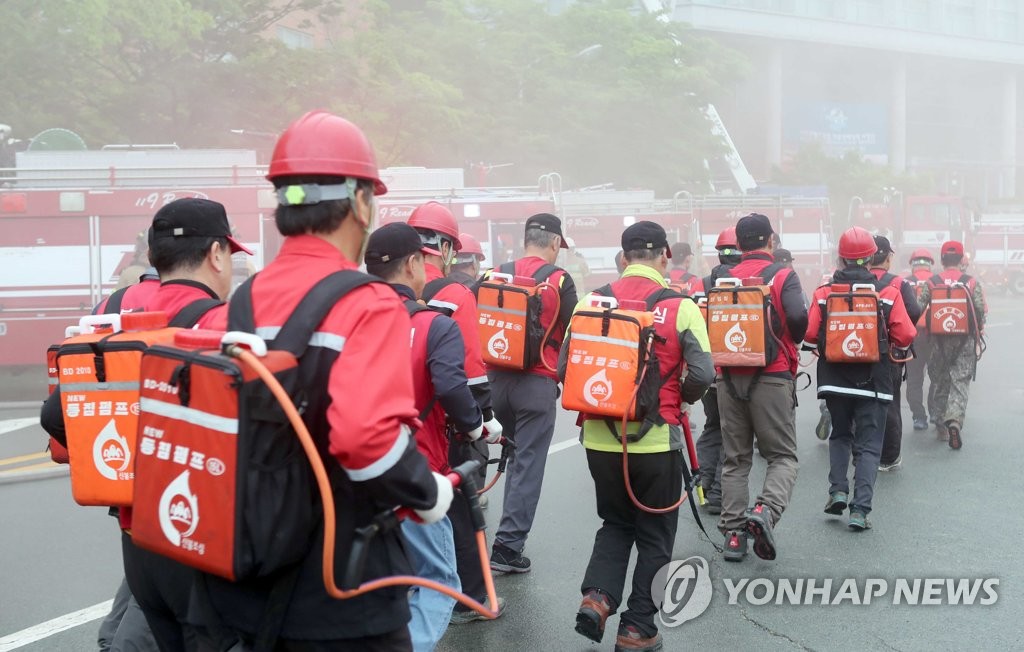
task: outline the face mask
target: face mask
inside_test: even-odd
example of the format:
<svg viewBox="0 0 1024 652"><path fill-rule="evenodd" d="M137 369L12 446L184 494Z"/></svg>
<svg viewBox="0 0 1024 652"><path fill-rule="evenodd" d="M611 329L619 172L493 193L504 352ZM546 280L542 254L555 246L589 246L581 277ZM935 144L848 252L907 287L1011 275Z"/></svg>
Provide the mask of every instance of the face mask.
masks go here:
<svg viewBox="0 0 1024 652"><path fill-rule="evenodd" d="M371 195L368 205L369 214L367 218L359 253L356 261L353 261L358 265L362 265L366 251L368 247L368 241L374 226L377 214L376 197ZM358 210L358 203L355 198L354 190L351 195L354 209Z"/></svg>

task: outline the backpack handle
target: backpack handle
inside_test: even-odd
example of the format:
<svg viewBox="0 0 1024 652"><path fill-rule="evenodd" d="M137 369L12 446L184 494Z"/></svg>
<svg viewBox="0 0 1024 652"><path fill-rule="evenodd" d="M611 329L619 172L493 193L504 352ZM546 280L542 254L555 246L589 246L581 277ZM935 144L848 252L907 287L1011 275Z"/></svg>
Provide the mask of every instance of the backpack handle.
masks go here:
<svg viewBox="0 0 1024 652"><path fill-rule="evenodd" d="M121 315L117 313L108 314L88 315L81 318L78 326L80 333L89 332L102 325L110 325L115 333L122 330L121 325Z"/></svg>
<svg viewBox="0 0 1024 652"><path fill-rule="evenodd" d="M590 307L597 308L605 307L607 309L612 310L618 308L618 302L615 297L595 296L591 296L590 301Z"/></svg>
<svg viewBox="0 0 1024 652"><path fill-rule="evenodd" d="M866 284L856 283L851 286L851 291L855 292L859 290L867 290L873 292L877 291L873 284Z"/></svg>
<svg viewBox="0 0 1024 652"><path fill-rule="evenodd" d="M715 287L727 287L738 286L742 285L741 279L734 277L723 277L717 279L715 283Z"/></svg>
<svg viewBox="0 0 1024 652"><path fill-rule="evenodd" d="M81 335L82 331L81 326L68 326L65 330L65 339L76 336Z"/></svg>
<svg viewBox="0 0 1024 652"><path fill-rule="evenodd" d="M238 331L230 331L223 335L220 342L222 347L226 347L230 345L239 344L246 346L255 355L259 357L265 357L267 354L267 347L266 343L262 338L255 334Z"/></svg>
<svg viewBox="0 0 1024 652"><path fill-rule="evenodd" d="M505 283L510 284L512 283L514 278L512 274L510 274L499 272L493 272L488 280L499 280Z"/></svg>

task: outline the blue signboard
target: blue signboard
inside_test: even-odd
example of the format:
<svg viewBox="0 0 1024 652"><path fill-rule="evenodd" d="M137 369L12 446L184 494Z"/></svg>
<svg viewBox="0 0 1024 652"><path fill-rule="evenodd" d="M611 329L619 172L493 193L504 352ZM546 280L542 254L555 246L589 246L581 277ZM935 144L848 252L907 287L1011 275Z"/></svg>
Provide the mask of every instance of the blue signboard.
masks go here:
<svg viewBox="0 0 1024 652"><path fill-rule="evenodd" d="M840 157L850 151L859 151L866 159L881 163L888 163L888 133L889 122L888 107L884 104L870 103L815 102L785 106L783 121L783 138L785 150L791 153L810 143L818 143L829 156Z"/></svg>

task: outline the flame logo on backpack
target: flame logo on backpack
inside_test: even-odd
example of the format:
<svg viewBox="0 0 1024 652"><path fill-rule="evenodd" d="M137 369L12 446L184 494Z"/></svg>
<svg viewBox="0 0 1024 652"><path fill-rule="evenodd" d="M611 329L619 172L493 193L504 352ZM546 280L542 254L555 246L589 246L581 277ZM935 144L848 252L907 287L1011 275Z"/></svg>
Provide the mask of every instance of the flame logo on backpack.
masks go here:
<svg viewBox="0 0 1024 652"><path fill-rule="evenodd" d="M953 332L958 328L958 323L956 319L954 319L953 315L948 315L942 322L942 327L945 332Z"/></svg>
<svg viewBox="0 0 1024 652"><path fill-rule="evenodd" d="M115 420L111 419L102 429L96 439L93 446L93 459L95 467L102 476L109 480L118 480L118 473L126 471L129 467L131 454L127 440L117 432Z"/></svg>
<svg viewBox="0 0 1024 652"><path fill-rule="evenodd" d="M864 345L863 341L859 336L857 331L853 331L842 341L842 351L847 357L856 358L864 349Z"/></svg>
<svg viewBox="0 0 1024 652"><path fill-rule="evenodd" d="M500 358L509 350L509 342L505 334L505 329L501 329L488 340L487 346L489 354L495 358Z"/></svg>
<svg viewBox="0 0 1024 652"><path fill-rule="evenodd" d="M163 534L174 546L180 546L182 538L190 536L194 533L199 523L198 502L197 496L191 492L189 484L189 471L186 470L169 484L162 494L158 506L158 517Z"/></svg>
<svg viewBox="0 0 1024 652"><path fill-rule="evenodd" d="M585 382L583 389L583 397L586 402L594 407L598 407L602 401L609 401L612 395L612 388L605 369L602 369Z"/></svg>
<svg viewBox="0 0 1024 652"><path fill-rule="evenodd" d="M741 348L745 346L748 339L746 333L738 322L726 332L724 339L724 343L727 349L732 352L739 352Z"/></svg>

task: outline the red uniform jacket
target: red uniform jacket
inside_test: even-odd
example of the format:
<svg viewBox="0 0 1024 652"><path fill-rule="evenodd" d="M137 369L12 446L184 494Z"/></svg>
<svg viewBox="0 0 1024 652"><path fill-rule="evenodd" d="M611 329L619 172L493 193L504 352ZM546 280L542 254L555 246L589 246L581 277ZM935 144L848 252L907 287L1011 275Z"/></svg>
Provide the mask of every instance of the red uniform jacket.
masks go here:
<svg viewBox="0 0 1024 652"><path fill-rule="evenodd" d="M475 295L470 289L458 282L453 282L440 289L428 302L429 306L450 311L451 317L456 323L462 336L465 350L464 363L465 372L470 386L480 385L488 382L478 334L478 321L479 317ZM425 263L426 283L444 278L442 271L431 263Z"/></svg>
<svg viewBox="0 0 1024 652"><path fill-rule="evenodd" d="M159 278L147 274L143 276L141 281L126 288L122 299L120 311L138 311L144 308L160 286ZM101 301L94 309L92 314L105 314L109 296Z"/></svg>
<svg viewBox="0 0 1024 652"><path fill-rule="evenodd" d="M688 296L694 296L698 291L703 289L702 278L685 270L676 268L669 271L669 279L670 283L679 285L684 287Z"/></svg>
<svg viewBox="0 0 1024 652"><path fill-rule="evenodd" d="M161 284L145 306L146 311L164 311L170 321L184 308L197 300L206 299L219 299L213 290L201 283L189 280L172 280ZM208 310L196 323L196 327L205 329L220 330L226 330L227 324L227 303Z"/></svg>

